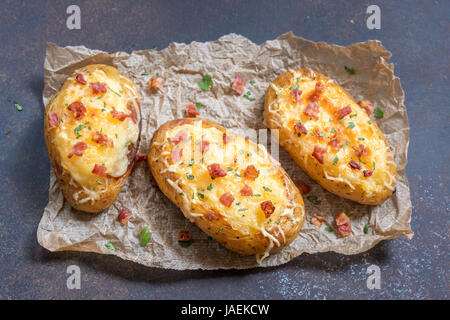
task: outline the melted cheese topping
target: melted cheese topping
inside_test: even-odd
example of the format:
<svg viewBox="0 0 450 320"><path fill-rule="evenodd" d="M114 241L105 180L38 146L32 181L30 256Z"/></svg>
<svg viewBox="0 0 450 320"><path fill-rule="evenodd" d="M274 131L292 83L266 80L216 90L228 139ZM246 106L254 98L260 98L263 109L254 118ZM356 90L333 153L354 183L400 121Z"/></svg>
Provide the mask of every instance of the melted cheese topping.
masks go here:
<svg viewBox="0 0 450 320"><path fill-rule="evenodd" d="M279 87L272 83L271 85L277 96L268 107L268 110L274 117L269 127L288 130L291 136L290 142L305 153L312 155L315 145L327 149L324 158L323 170L327 179L345 182L350 188L354 189L354 185L362 184L363 190L369 194L381 189L385 186L392 189L396 179L389 172L389 166L395 166L390 148L386 144L377 134L376 126L371 120L365 111L338 85L331 80L321 78L317 79L313 71L301 73L295 70L288 70L292 75L289 86ZM320 106L317 120L313 119L304 112L314 93L317 81L326 85L326 90L321 94L317 102ZM331 148L328 144L335 135L344 145L337 151ZM350 105L352 112L341 119L337 118L336 111ZM361 143L369 149L369 154L359 157L355 153L354 148L358 148ZM294 103L290 89L297 86L301 94L301 101ZM297 122L302 123L309 133L300 135L296 134L294 127ZM352 160L361 166L361 170L352 170L349 164ZM364 177L363 170L370 170L374 173L369 177ZM318 161L305 156L305 168L308 161Z"/></svg>
<svg viewBox="0 0 450 320"><path fill-rule="evenodd" d="M98 198L98 194L91 195L85 190L94 191L96 186L100 188L100 184L104 185L107 181L92 172L96 164L102 165L107 168L105 176L119 177L126 173L129 163L128 159L129 145L135 145L139 136L139 127L129 116L123 121L113 118L111 112L113 107L119 112L130 114L130 110L126 107L131 104L138 114L137 94L133 83L127 78L121 75L115 68L104 65L91 65L78 70L66 80L60 91L53 96L47 107L47 113L56 112L61 120L58 127L50 129L50 140L56 149L63 168L68 171L75 182L82 186L89 199L94 200ZM76 101L80 101L86 108L86 113L82 119L77 120L68 106ZM88 147L81 156L73 155L70 159L68 156L74 145L79 142L85 142ZM98 131L107 137L114 145L102 145L94 141L92 136ZM102 82L106 84L107 92L94 94L90 83ZM87 83L85 85L78 83L74 76L78 74L82 74Z"/></svg>
<svg viewBox="0 0 450 320"><path fill-rule="evenodd" d="M279 218L283 212L288 212L293 218L293 210L296 206L288 201L283 181L277 173L277 168L272 162L264 146L247 141L242 137L229 132L225 133L233 139L226 144L223 143L223 132L215 128L203 128L200 120L193 124L184 124L166 132L166 139L163 143L163 149L162 156L167 165L164 171L173 172L177 177L177 181L167 180L180 196L185 197L188 207L186 211L190 212L188 218L192 221L195 216L203 215L207 208L214 208L217 213L223 216L233 229L238 230L243 236L260 232L270 239L271 245L280 245L276 239L266 231L279 223ZM227 173L224 177L211 178L207 165L218 163ZM271 201L275 207L274 213L267 219L261 208L261 201ZM259 172L259 176L253 181L244 176L244 172L248 165L254 165ZM188 138L177 145L170 142L182 129L188 133ZM220 198L225 193L230 193L235 199L229 208L220 202ZM170 156L172 148L182 148L182 158L174 163ZM253 196L242 196L240 191L246 184L253 190ZM209 149L202 155L201 146L202 136L204 141L209 141Z"/></svg>

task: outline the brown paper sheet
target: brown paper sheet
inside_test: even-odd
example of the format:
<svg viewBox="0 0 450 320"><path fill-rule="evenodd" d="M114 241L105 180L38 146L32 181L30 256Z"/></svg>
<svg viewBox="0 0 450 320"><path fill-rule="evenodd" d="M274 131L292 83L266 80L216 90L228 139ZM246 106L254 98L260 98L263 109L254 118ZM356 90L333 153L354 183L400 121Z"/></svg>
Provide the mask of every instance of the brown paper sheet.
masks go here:
<svg viewBox="0 0 450 320"><path fill-rule="evenodd" d="M308 67L327 75L351 93L357 101L363 98L369 99L384 111L384 119L374 119L386 136L395 154L395 161L398 167L398 180L396 191L390 199L378 206L361 205L338 197L324 190L305 175L284 150L279 150L279 160L294 181L303 180L312 185L311 195L316 195L322 203L315 206L305 199L307 216L302 231L293 243L264 260L261 266L265 267L283 264L305 252L312 253L333 251L344 254L356 254L370 249L380 241L405 236L412 237L413 233L410 227L411 210L410 193L405 170L409 140L409 126L400 79L394 75L393 65L387 62L392 55L377 41L368 41L345 47L306 40L288 32L274 40L257 45L241 35L228 34L213 42L172 43L163 51L145 50L129 54L121 52L110 54L81 46L61 48L54 44L47 44L43 99L45 105L58 90L68 75L77 68L94 63L102 63L112 65L131 78L140 90L143 121L140 152L147 153L152 135L157 128L168 120L183 117L185 104L199 101L206 105L200 115L242 134L248 129L264 129L263 120L264 93L270 82L283 72L293 68ZM207 236L185 218L180 210L158 190L151 187L149 167L144 163L137 164L114 204L107 211L96 215L79 212L71 208L59 189L52 169L50 173L49 202L44 211L37 233L39 244L51 251L73 250L112 254L147 266L173 269L243 269L257 266L255 256L241 256L225 249L213 240L208 240ZM327 232L324 225L319 229L308 221L314 212L323 215L330 225L338 211L345 211L351 218L353 233L350 237L338 238L334 232ZM231 94L229 87L237 72L247 81L246 89L251 90L256 100L252 101ZM158 93L151 93L147 87L148 78L158 73L167 81ZM180 230L190 230L195 243L185 249L176 242ZM134 219L125 226L117 221L118 212L123 208L131 209ZM140 247L138 232L147 225L152 238L146 247ZM210 91L200 91L198 83L204 73L211 75L213 83ZM348 75L343 66L355 67L356 75ZM117 250L112 252L106 245L111 242ZM366 222L370 227L367 235L363 230ZM146 70L150 75L142 75Z"/></svg>

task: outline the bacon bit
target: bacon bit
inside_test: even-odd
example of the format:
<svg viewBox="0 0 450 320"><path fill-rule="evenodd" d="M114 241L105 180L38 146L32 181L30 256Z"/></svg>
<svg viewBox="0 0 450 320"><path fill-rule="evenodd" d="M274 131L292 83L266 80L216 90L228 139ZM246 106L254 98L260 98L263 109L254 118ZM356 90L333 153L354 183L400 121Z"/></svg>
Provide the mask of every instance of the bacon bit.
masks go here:
<svg viewBox="0 0 450 320"><path fill-rule="evenodd" d="M263 201L265 202L261 202L260 207L261 205L261 208L264 213L266 218L269 218L274 211L275 211L275 207L271 201Z"/></svg>
<svg viewBox="0 0 450 320"><path fill-rule="evenodd" d="M314 94L311 94L309 98L311 100L309 101L316 102L319 100L320 96L313 93Z"/></svg>
<svg viewBox="0 0 450 320"><path fill-rule="evenodd" d="M297 135L301 134L305 134L305 135L307 134L307 130L305 126L302 123L298 122L294 125L294 131Z"/></svg>
<svg viewBox="0 0 450 320"><path fill-rule="evenodd" d="M365 146L365 145L361 144L357 147L351 147L354 149L355 153L356 156L359 157L368 155L370 150Z"/></svg>
<svg viewBox="0 0 450 320"><path fill-rule="evenodd" d="M369 170L365 170L363 171L364 177L368 177L372 176L373 172L374 171Z"/></svg>
<svg viewBox="0 0 450 320"><path fill-rule="evenodd" d="M135 161L137 162L142 161L146 161L147 159L147 155L145 154L140 153L136 153L135 157Z"/></svg>
<svg viewBox="0 0 450 320"><path fill-rule="evenodd" d="M226 171L220 167L220 164L214 163L213 164L207 166L210 176L213 178L222 177L226 176Z"/></svg>
<svg viewBox="0 0 450 320"><path fill-rule="evenodd" d="M92 173L97 175L101 177L103 177L105 175L107 168L105 166L97 164L95 164L94 168L92 172Z"/></svg>
<svg viewBox="0 0 450 320"><path fill-rule="evenodd" d="M137 113L133 105L132 104L128 104L127 109L131 111L130 115L129 115L133 122L136 123L137 123Z"/></svg>
<svg viewBox="0 0 450 320"><path fill-rule="evenodd" d="M202 154L206 153L209 149L210 142L205 140L202 140L200 144L200 149Z"/></svg>
<svg viewBox="0 0 450 320"><path fill-rule="evenodd" d="M81 120L83 118L86 113L86 107L79 101L75 101L68 106L68 110L72 111L74 116L77 120Z"/></svg>
<svg viewBox="0 0 450 320"><path fill-rule="evenodd" d="M307 106L304 111L304 115L305 114L311 117L312 119L317 120L319 119L317 115L317 114L319 111L319 104L315 102L309 102Z"/></svg>
<svg viewBox="0 0 450 320"><path fill-rule="evenodd" d="M241 195L244 196L252 196L253 194L252 188L247 185L243 185L245 186L240 190Z"/></svg>
<svg viewBox="0 0 450 320"><path fill-rule="evenodd" d="M231 88L235 93L237 95L242 95L244 91L244 87L246 83L246 82L242 80L241 76L238 73L237 75L236 73L235 78L231 86Z"/></svg>
<svg viewBox="0 0 450 320"><path fill-rule="evenodd" d="M259 172L254 165L249 165L245 170L243 174L245 175L243 176L251 180L254 180L259 176Z"/></svg>
<svg viewBox="0 0 450 320"><path fill-rule="evenodd" d="M231 206L234 200L234 197L229 193L224 193L220 198L219 200L224 206L229 207Z"/></svg>
<svg viewBox="0 0 450 320"><path fill-rule="evenodd" d="M364 99L358 102L358 103L360 106L361 107L366 110L366 111L369 115L373 113L375 108L373 104L368 100L366 99Z"/></svg>
<svg viewBox="0 0 450 320"><path fill-rule="evenodd" d="M192 239L191 235L189 231L180 231L178 235L178 241L185 242L187 242L191 240Z"/></svg>
<svg viewBox="0 0 450 320"><path fill-rule="evenodd" d="M181 130L176 134L174 138L168 138L168 141L176 145L186 140L187 138L187 131L183 129L184 130Z"/></svg>
<svg viewBox="0 0 450 320"><path fill-rule="evenodd" d="M337 136L333 136L328 143L333 149L337 151L341 149L343 145L343 143L339 140Z"/></svg>
<svg viewBox="0 0 450 320"><path fill-rule="evenodd" d="M297 89L291 89L291 95L293 103L295 103L296 104L301 102L302 100L301 95L302 93L303 92Z"/></svg>
<svg viewBox="0 0 450 320"><path fill-rule="evenodd" d="M84 74L77 74L76 77L76 81L81 84L84 85L86 85L87 82L86 81L83 75Z"/></svg>
<svg viewBox="0 0 450 320"><path fill-rule="evenodd" d="M314 149L312 156L316 158L319 162L319 163L323 164L324 162L324 154L326 153L327 149L319 146L315 146Z"/></svg>
<svg viewBox="0 0 450 320"><path fill-rule="evenodd" d="M90 83L90 85L93 91L93 94L102 94L107 92L106 83L98 82L94 83Z"/></svg>
<svg viewBox="0 0 450 320"><path fill-rule="evenodd" d="M178 147L174 147L171 152L171 159L174 161L179 161L181 159L182 155L182 153L183 149Z"/></svg>
<svg viewBox="0 0 450 320"><path fill-rule="evenodd" d="M361 166L354 161L352 159L351 162L349 164L352 169L355 170L355 169L360 170L361 168Z"/></svg>
<svg viewBox="0 0 450 320"><path fill-rule="evenodd" d="M319 229L321 226L323 221L324 223L325 219L325 218L316 214L317 213L314 213L310 221L311 223L312 224L318 227Z"/></svg>
<svg viewBox="0 0 450 320"><path fill-rule="evenodd" d="M194 104L187 104L185 107L187 115L190 117L194 117L200 114L199 110L197 108Z"/></svg>
<svg viewBox="0 0 450 320"><path fill-rule="evenodd" d="M121 121L123 121L128 117L130 117L130 115L122 112L118 112L115 108L116 107L112 107L112 110L110 112L113 118L117 119Z"/></svg>
<svg viewBox="0 0 450 320"><path fill-rule="evenodd" d="M50 129L58 127L60 122L59 115L55 112L51 112L47 114L48 120L48 124Z"/></svg>
<svg viewBox="0 0 450 320"><path fill-rule="evenodd" d="M212 221L219 220L219 216L218 218L214 211L211 210L211 212L206 213L205 216L208 221Z"/></svg>
<svg viewBox="0 0 450 320"><path fill-rule="evenodd" d="M154 76L152 77L151 77L148 84L150 89L161 89L163 87L164 83L164 79L158 76Z"/></svg>
<svg viewBox="0 0 450 320"><path fill-rule="evenodd" d="M309 193L311 189L309 185L302 181L300 181L296 183L297 188L298 188L302 195L308 194Z"/></svg>
<svg viewBox="0 0 450 320"><path fill-rule="evenodd" d="M352 112L352 110L350 106L351 105L349 105L345 107L341 109L340 109L337 111L336 112L337 117L340 119L344 118L344 117Z"/></svg>
<svg viewBox="0 0 450 320"><path fill-rule="evenodd" d="M351 224L349 217L343 212L340 212L335 218L335 222L338 228L338 236L340 237L344 237L350 235L352 231Z"/></svg>
<svg viewBox="0 0 450 320"><path fill-rule="evenodd" d="M100 131L96 131L92 136L92 140L97 143L104 146L108 146L112 148L114 147L114 145L113 141L104 134L99 132Z"/></svg>
<svg viewBox="0 0 450 320"><path fill-rule="evenodd" d="M315 95L320 95L327 89L327 85L323 83L319 82L316 82L314 94L315 92Z"/></svg>
<svg viewBox="0 0 450 320"><path fill-rule="evenodd" d="M125 225L126 225L131 218L132 216L130 212L131 211L125 210L127 209L122 209L119 214L118 217L118 221Z"/></svg>
<svg viewBox="0 0 450 320"><path fill-rule="evenodd" d="M226 144L234 140L235 138L234 136L228 135L225 133L223 133L223 143Z"/></svg>
<svg viewBox="0 0 450 320"><path fill-rule="evenodd" d="M83 151L87 149L88 147L86 143L84 142L78 142L73 146L71 151L68 155L68 158L70 158L74 155L79 156L79 157L83 155Z"/></svg>

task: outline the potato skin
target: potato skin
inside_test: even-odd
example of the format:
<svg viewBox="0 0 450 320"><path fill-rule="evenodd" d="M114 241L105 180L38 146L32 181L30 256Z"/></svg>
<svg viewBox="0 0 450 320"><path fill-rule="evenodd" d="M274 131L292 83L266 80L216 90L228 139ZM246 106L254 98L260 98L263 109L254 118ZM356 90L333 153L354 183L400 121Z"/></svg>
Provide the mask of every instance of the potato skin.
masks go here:
<svg viewBox="0 0 450 320"><path fill-rule="evenodd" d="M313 179L330 192L342 197L363 204L375 205L383 202L392 195L396 181L396 168L392 154L384 135L375 123L371 120L367 114L344 89L320 73L306 68L286 71L276 78L267 90L265 99L264 120L267 127L271 129L278 129L280 145L285 148L297 164ZM320 136L310 137L311 127L306 135L302 134L298 135L293 127L295 123L289 122L284 108L279 106L278 94L289 91L276 92L280 90L291 90L292 86L299 83L300 83L300 92L303 88L301 105L296 107L292 101L289 107L296 110L300 122L305 126L309 125L316 128L320 132L325 132L324 142L320 142ZM321 108L327 111L316 121L304 114L305 107L314 97L314 85L318 82L326 84L327 90L321 94L318 102ZM352 151L361 144L366 145L372 152L366 159L368 169L373 172L373 176L367 178L363 174L364 164L361 170L351 170L347 164L352 160L360 164L362 164ZM339 150L341 156L337 159L337 154L326 142L332 135L329 131L331 127L339 133L343 142L348 141L345 151ZM313 155L313 149L316 144L322 146L327 149L327 157L322 165ZM349 114L341 120L336 115L336 111L350 105L353 115L357 115L353 120ZM356 137L348 128L351 122L364 128L360 136ZM347 182L329 179L329 176L346 178L359 173L358 178L351 180L352 188ZM346 165L337 170L333 160L346 161ZM369 160L377 154L377 162ZM299 82L295 82L298 77L303 79ZM370 178L376 181L368 184ZM376 152L372 146L379 148ZM334 175L326 174L333 171Z"/></svg>
<svg viewBox="0 0 450 320"><path fill-rule="evenodd" d="M131 173L140 141L141 119L141 114L139 98L136 98L133 105L136 111L138 134L137 140L128 149L128 165L125 173L117 177L106 175L101 185L96 186L96 190L101 193L98 199L81 203L74 196L83 192L83 186L74 180L71 172L63 167L62 162L62 156L55 141L57 133L55 129L50 128L48 114L50 109L60 111L67 108L66 106L62 108L55 100L61 93L70 96L70 91L73 86L75 76L81 72L85 75L87 82L86 86L89 86L89 74L95 70L102 70L107 78L118 82L123 90L123 95L128 96L132 95L129 89L125 89L123 85L126 84L137 92L137 90L133 83L127 78L119 74L118 70L111 66L95 64L87 66L76 70L65 82L58 93L53 96L46 107L44 119L44 136L50 161L53 168L62 193L71 206L80 211L91 213L97 213L103 211L113 203L120 192L127 178ZM89 111L82 120L83 123L93 121ZM66 114L70 114L70 111L65 110Z"/></svg>
<svg viewBox="0 0 450 320"><path fill-rule="evenodd" d="M270 223L266 231L279 241L280 245L271 247L271 240L263 235L261 231L246 233L241 229L233 228L227 219L226 213L220 210L219 206L213 203L205 203L195 208L195 213L201 213L201 216L192 216L190 204L187 196L183 196L167 182L168 178L174 181L178 178L176 173L167 171L167 162L163 160L164 148L168 145L164 143L167 132L187 124L192 125L200 121L204 130L216 129L223 133L227 130L223 127L206 119L192 118L184 118L166 122L156 131L153 137L148 157L148 162L153 176L162 192L176 205L182 210L185 216L193 222L203 231L228 249L243 255L260 255L274 252L292 242L300 231L304 218L304 205L300 193L282 167L269 155L270 167L283 185L287 199L296 205L292 212L292 216L280 216L277 226L283 230L284 238L275 225L275 221ZM248 141L250 148L258 147L255 143ZM218 219L207 219L210 212ZM237 201L243 201L238 195L233 194ZM216 178L218 184L221 178ZM265 200L264 196L261 201Z"/></svg>

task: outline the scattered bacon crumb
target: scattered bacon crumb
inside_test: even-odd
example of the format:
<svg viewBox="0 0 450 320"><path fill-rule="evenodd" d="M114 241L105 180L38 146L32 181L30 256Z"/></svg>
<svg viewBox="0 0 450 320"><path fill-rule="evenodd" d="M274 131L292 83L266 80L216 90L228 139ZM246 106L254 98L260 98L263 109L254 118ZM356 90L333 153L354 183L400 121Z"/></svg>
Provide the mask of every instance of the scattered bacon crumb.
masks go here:
<svg viewBox="0 0 450 320"><path fill-rule="evenodd" d="M249 165L245 170L243 174L244 174L244 177L251 180L255 180L259 175L259 172L254 165Z"/></svg>
<svg viewBox="0 0 450 320"><path fill-rule="evenodd" d="M86 81L83 74L77 74L76 77L76 81L81 84L84 85L86 85L87 82Z"/></svg>
<svg viewBox="0 0 450 320"><path fill-rule="evenodd" d="M327 85L321 82L316 82L315 89L314 93L316 94L314 95L320 95L327 89Z"/></svg>
<svg viewBox="0 0 450 320"><path fill-rule="evenodd" d="M210 142L206 140L202 140L200 144L200 149L202 154L206 153L209 149Z"/></svg>
<svg viewBox="0 0 450 320"><path fill-rule="evenodd" d="M68 158L70 158L74 155L78 156L82 156L83 155L83 151L87 149L88 147L86 143L84 142L77 142L72 148L72 149L68 155Z"/></svg>
<svg viewBox="0 0 450 320"><path fill-rule="evenodd" d="M147 159L147 155L145 154L140 153L136 153L135 157L135 161L137 162L142 161L146 161Z"/></svg>
<svg viewBox="0 0 450 320"><path fill-rule="evenodd" d="M164 79L158 76L154 76L152 77L151 77L148 84L150 89L161 89L163 87L164 83Z"/></svg>
<svg viewBox="0 0 450 320"><path fill-rule="evenodd" d="M235 78L231 86L231 88L235 93L237 95L242 95L244 91L244 87L246 83L246 82L242 80L241 76L238 73L237 75L236 73Z"/></svg>
<svg viewBox="0 0 450 320"><path fill-rule="evenodd" d="M98 82L94 83L90 83L90 85L93 91L93 94L102 94L107 92L106 83Z"/></svg>
<svg viewBox="0 0 450 320"><path fill-rule="evenodd" d="M226 176L226 171L220 167L220 164L214 163L213 164L207 166L210 176L213 178L222 177Z"/></svg>
<svg viewBox="0 0 450 320"><path fill-rule="evenodd" d="M241 195L244 196L252 196L253 194L252 188L247 185L243 185L245 186L240 190Z"/></svg>
<svg viewBox="0 0 450 320"><path fill-rule="evenodd" d="M302 181L298 181L296 184L297 188L298 188L302 195L308 194L309 193L311 189L309 185Z"/></svg>
<svg viewBox="0 0 450 320"><path fill-rule="evenodd" d="M86 113L86 107L79 101L75 101L68 106L68 110L72 111L74 116L77 120L81 120L83 118Z"/></svg>
<svg viewBox="0 0 450 320"><path fill-rule="evenodd" d="M105 166L97 164L95 164L94 168L92 172L92 173L97 175L101 177L103 177L105 175L107 168Z"/></svg>
<svg viewBox="0 0 450 320"><path fill-rule="evenodd" d="M296 104L301 102L302 100L301 95L302 93L303 92L297 89L291 89L291 95L293 103L295 103Z"/></svg>
<svg viewBox="0 0 450 320"><path fill-rule="evenodd" d="M312 119L317 120L319 119L317 115L317 114L319 111L319 104L316 102L309 102L307 106L304 111L304 115L305 114L311 117Z"/></svg>
<svg viewBox="0 0 450 320"><path fill-rule="evenodd" d="M234 200L234 198L231 194L227 192L222 195L219 200L223 205L227 207L231 207L232 204Z"/></svg>
<svg viewBox="0 0 450 320"><path fill-rule="evenodd" d="M352 231L351 224L349 217L343 212L340 212L335 218L335 222L337 226L338 232L338 236L340 237L344 237L350 235Z"/></svg>
<svg viewBox="0 0 450 320"><path fill-rule="evenodd" d="M118 217L118 221L125 225L126 225L131 218L132 216L130 212L131 211L125 210L127 209L122 209L119 214Z"/></svg>
<svg viewBox="0 0 450 320"><path fill-rule="evenodd" d="M184 130L180 130L173 138L168 138L168 141L176 145L186 140L187 138L187 131L183 129Z"/></svg>
<svg viewBox="0 0 450 320"><path fill-rule="evenodd" d="M366 111L369 115L373 113L375 108L373 104L368 100L366 99L364 99L358 102L358 103L360 106L361 107L366 110Z"/></svg>
<svg viewBox="0 0 450 320"><path fill-rule="evenodd" d="M333 149L337 151L341 149L343 145L342 141L339 140L337 136L333 136L328 143Z"/></svg>
<svg viewBox="0 0 450 320"><path fill-rule="evenodd" d="M336 110L336 114L338 118L339 119L345 118L344 117L352 112L352 110L350 106L351 105L349 105L345 107L340 109L337 112Z"/></svg>
<svg viewBox="0 0 450 320"><path fill-rule="evenodd" d="M365 156L369 154L369 149L363 144L361 144L357 147L352 147L354 150L357 157Z"/></svg>
<svg viewBox="0 0 450 320"><path fill-rule="evenodd" d="M355 170L355 169L360 170L361 168L361 166L354 161L352 159L349 164L352 169Z"/></svg>
<svg viewBox="0 0 450 320"><path fill-rule="evenodd" d="M226 144L234 140L235 137L231 135L227 135L226 133L223 133L223 143Z"/></svg>
<svg viewBox="0 0 450 320"><path fill-rule="evenodd" d="M114 147L114 142L104 134L99 132L100 131L96 131L92 136L92 140L97 143L104 146L108 146L112 148Z"/></svg>
<svg viewBox="0 0 450 320"><path fill-rule="evenodd" d="M219 219L219 218L212 209L209 213L208 211L205 215L206 219L209 221L214 221Z"/></svg>
<svg viewBox="0 0 450 320"><path fill-rule="evenodd" d="M294 126L294 131L297 135L300 134L305 134L305 135L307 134L307 130L305 126L301 123L300 122L296 122Z"/></svg>
<svg viewBox="0 0 450 320"><path fill-rule="evenodd" d="M137 123L137 113L133 105L131 103L127 105L127 109L131 111L131 113L129 115L130 117L134 123Z"/></svg>
<svg viewBox="0 0 450 320"><path fill-rule="evenodd" d="M190 117L194 117L200 114L199 110L197 108L194 104L187 104L185 107L187 115Z"/></svg>
<svg viewBox="0 0 450 320"><path fill-rule="evenodd" d="M261 202L260 207L261 205L261 208L264 213L266 218L269 218L274 211L275 211L275 207L271 201L263 201L265 202Z"/></svg>
<svg viewBox="0 0 450 320"><path fill-rule="evenodd" d="M325 218L321 216L316 214L317 213L314 213L310 220L311 224L312 224L320 228L322 224L325 220Z"/></svg>
<svg viewBox="0 0 450 320"><path fill-rule="evenodd" d="M373 172L374 171L369 170L365 170L363 171L364 177L368 177L372 176Z"/></svg>
<svg viewBox="0 0 450 320"><path fill-rule="evenodd" d="M316 158L319 162L319 163L323 164L324 162L324 154L326 153L327 149L319 146L315 146L314 149L312 156Z"/></svg>
<svg viewBox="0 0 450 320"><path fill-rule="evenodd" d="M178 241L185 242L187 242L191 240L192 239L191 235L189 231L180 231L178 235Z"/></svg>
<svg viewBox="0 0 450 320"><path fill-rule="evenodd" d="M130 115L122 112L118 112L115 108L116 107L112 107L112 110L110 112L113 118L117 119L121 121L123 121L128 117L130 117Z"/></svg>
<svg viewBox="0 0 450 320"><path fill-rule="evenodd" d="M174 147L171 152L171 159L174 161L179 161L181 159L182 155L182 153L183 149L178 147Z"/></svg>
<svg viewBox="0 0 450 320"><path fill-rule="evenodd" d="M48 125L50 129L58 127L60 122L59 115L55 112L51 112L47 114L48 120Z"/></svg>

